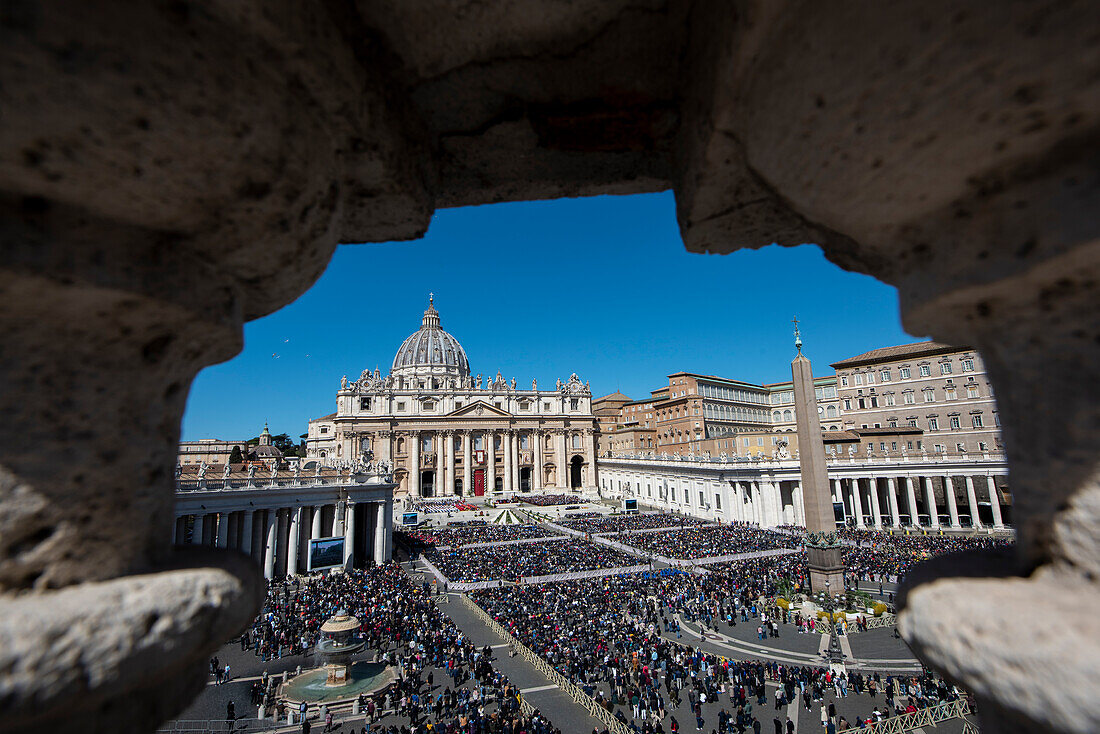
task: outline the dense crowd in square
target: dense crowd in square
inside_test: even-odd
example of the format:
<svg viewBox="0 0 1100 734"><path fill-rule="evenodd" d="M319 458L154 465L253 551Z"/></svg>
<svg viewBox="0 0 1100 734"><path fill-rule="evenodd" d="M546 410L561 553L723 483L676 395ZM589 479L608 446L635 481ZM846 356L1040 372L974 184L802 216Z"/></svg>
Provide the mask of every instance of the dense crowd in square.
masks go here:
<svg viewBox="0 0 1100 734"><path fill-rule="evenodd" d="M476 582L502 579L512 581L525 577L633 566L643 562L635 557L604 545L573 538L533 543L490 546L473 548L429 549L424 556L451 582Z"/></svg>
<svg viewBox="0 0 1100 734"><path fill-rule="evenodd" d="M483 521L470 521L463 523L451 523L444 527L421 529L407 533L409 538L425 545L457 547L477 543L510 541L557 536L561 534L535 524L490 524Z"/></svg>
<svg viewBox="0 0 1100 734"><path fill-rule="evenodd" d="M516 497L525 503L536 506L550 506L580 504L582 501L580 497L574 494L537 494L539 495L521 496Z"/></svg>
<svg viewBox="0 0 1100 734"><path fill-rule="evenodd" d="M855 544L844 551L844 560L849 575L856 579L881 582L899 578L905 575L912 566L931 557L954 552L1010 547L1015 542L1005 537L982 535L898 535L875 530L855 529L845 529L839 532L840 537Z"/></svg>
<svg viewBox="0 0 1100 734"><path fill-rule="evenodd" d="M810 710L818 704L823 716L838 731L959 697L958 690L929 675L898 680L901 695L895 695L894 679L875 673L847 672L837 676L824 667L790 666L771 661L735 661L676 642L670 635L679 633L672 617L688 600L706 599L713 580L685 573L633 574L529 586L512 586L475 591L470 596L496 621L624 723L645 734L681 729L677 715L694 718L695 729L722 732L760 730L761 722L771 718L776 731L787 730L780 707L791 702ZM850 694L866 695L873 711L850 722L836 714L835 701ZM734 602L730 609L746 623L760 612L754 606ZM779 683L774 712L765 708L770 701L764 685L768 680ZM752 593L734 588L730 600L738 600ZM881 711L875 696L880 692L885 695Z"/></svg>
<svg viewBox="0 0 1100 734"><path fill-rule="evenodd" d="M400 673L396 681L382 691L360 698L360 715L365 717L365 729L382 734L409 732L408 726L384 719L389 714L409 720L414 731L469 732L529 732L533 734L561 734L540 712L529 716L520 711L518 689L491 664L491 649L474 647L467 636L437 606L427 590L415 584L395 562L382 567L327 576L305 582L274 584L264 603L263 610L241 641L242 648L250 645L265 659L304 652L318 642L321 624L340 608L357 617L361 624L358 633L386 664L398 666ZM274 679L265 675L253 685L253 704L273 707L279 716L286 716L287 704L277 699Z"/></svg>
<svg viewBox="0 0 1100 734"><path fill-rule="evenodd" d="M586 513L582 516L574 515L557 523L571 529L591 534L612 533L639 530L648 530L660 528L672 528L703 525L706 521L693 517L666 513L622 514L603 515L596 513Z"/></svg>
<svg viewBox="0 0 1100 734"><path fill-rule="evenodd" d="M647 553L678 559L697 559L751 552L800 547L801 540L790 535L762 529L754 525L736 523L722 526L697 526L681 528L672 528L665 532L655 533L623 533L616 537L618 541Z"/></svg>
<svg viewBox="0 0 1100 734"><path fill-rule="evenodd" d="M409 500L414 510L424 513L451 513L463 511L475 511L483 509L480 506L468 503L461 499L447 498L418 498Z"/></svg>

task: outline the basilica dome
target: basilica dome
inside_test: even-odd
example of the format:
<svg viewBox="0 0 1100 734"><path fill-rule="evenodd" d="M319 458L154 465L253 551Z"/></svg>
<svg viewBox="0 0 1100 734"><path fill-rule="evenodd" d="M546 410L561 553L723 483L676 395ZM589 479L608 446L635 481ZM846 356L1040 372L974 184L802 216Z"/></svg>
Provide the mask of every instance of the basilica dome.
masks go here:
<svg viewBox="0 0 1100 734"><path fill-rule="evenodd" d="M445 376L465 379L470 373L467 357L461 345L452 335L441 328L439 314L430 299L429 307L424 313L420 329L405 339L394 358L391 373L396 376Z"/></svg>

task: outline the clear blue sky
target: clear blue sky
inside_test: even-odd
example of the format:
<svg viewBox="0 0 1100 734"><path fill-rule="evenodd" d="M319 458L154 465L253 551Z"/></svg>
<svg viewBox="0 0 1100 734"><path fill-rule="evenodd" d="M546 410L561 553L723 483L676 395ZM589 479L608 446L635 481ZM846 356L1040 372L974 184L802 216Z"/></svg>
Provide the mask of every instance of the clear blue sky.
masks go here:
<svg viewBox="0 0 1100 734"><path fill-rule="evenodd" d="M595 397L618 390L638 399L666 383L668 373L684 370L761 383L788 380L793 353L792 316L800 317L806 353L818 374L832 373L828 363L875 348L914 340L901 329L895 289L828 263L817 246L744 250L725 256L687 254L676 226L672 193L645 195L515 203L438 211L423 241L341 246L321 279L298 300L266 318L245 325L245 349L234 359L201 371L193 386L183 423L183 439L255 437L267 420L273 433L303 434L310 418L333 412L341 375L354 379L364 368L388 370L403 339L418 328L431 290L444 328L455 336L466 350L473 373L502 374L527 387L533 377L545 388L575 372L590 383Z"/></svg>

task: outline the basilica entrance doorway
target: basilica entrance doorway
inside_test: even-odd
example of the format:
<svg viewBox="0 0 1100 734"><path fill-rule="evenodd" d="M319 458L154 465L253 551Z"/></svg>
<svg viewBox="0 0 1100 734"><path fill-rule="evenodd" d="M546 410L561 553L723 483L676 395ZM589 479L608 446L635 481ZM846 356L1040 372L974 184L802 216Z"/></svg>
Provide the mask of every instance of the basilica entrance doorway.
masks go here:
<svg viewBox="0 0 1100 734"><path fill-rule="evenodd" d="M570 487L574 489L579 489L582 485L582 469L583 459L579 456L574 456L570 462Z"/></svg>
<svg viewBox="0 0 1100 734"><path fill-rule="evenodd" d="M474 496L483 496L485 493L485 469L476 469L473 473Z"/></svg>
<svg viewBox="0 0 1100 734"><path fill-rule="evenodd" d="M531 491L531 469L528 467L524 467L520 469L519 479L520 491L525 493Z"/></svg>
<svg viewBox="0 0 1100 734"><path fill-rule="evenodd" d="M434 471L425 471L421 473L421 496L426 497L430 497L434 496Z"/></svg>

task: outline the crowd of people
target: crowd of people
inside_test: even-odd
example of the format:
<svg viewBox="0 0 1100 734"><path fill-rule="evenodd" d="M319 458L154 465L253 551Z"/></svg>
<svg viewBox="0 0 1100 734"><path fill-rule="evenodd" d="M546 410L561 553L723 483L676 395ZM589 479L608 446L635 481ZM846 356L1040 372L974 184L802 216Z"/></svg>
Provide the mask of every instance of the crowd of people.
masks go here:
<svg viewBox="0 0 1100 734"><path fill-rule="evenodd" d="M451 523L444 527L420 529L407 534L409 539L425 545L455 547L478 543L499 542L548 537L552 537L560 534L536 524L511 525L489 524L484 521L477 520L463 523Z"/></svg>
<svg viewBox="0 0 1100 734"><path fill-rule="evenodd" d="M629 574L624 575L530 586L502 587L473 592L471 597L494 619L617 718L645 734L681 729L680 716L700 730L723 732L760 731L761 722L771 718L777 733L788 729L780 708L788 703L821 707L824 721L838 731L956 697L959 693L942 681L926 676L899 681L897 695L893 679L876 674L846 673L837 676L825 667L787 666L775 662L730 660L677 642L672 635L679 635L673 614L710 599L712 579L687 573ZM835 699L849 695L849 691L874 698L879 691L885 694L883 706L849 723L836 714ZM750 603L753 592L735 586L727 590L732 612L745 620L760 612ZM767 708L766 680L780 684L774 711ZM753 559L770 564L773 559Z"/></svg>
<svg viewBox="0 0 1100 734"><path fill-rule="evenodd" d="M518 581L521 577L528 577L638 565L641 561L635 557L604 545L573 538L541 542L488 546L472 548L428 549L424 556L451 582L472 582L496 580Z"/></svg>
<svg viewBox="0 0 1100 734"><path fill-rule="evenodd" d="M451 498L411 498L407 500L415 511L428 514L437 513L452 513L462 511L473 511L482 509L477 505L471 504L461 499Z"/></svg>
<svg viewBox="0 0 1100 734"><path fill-rule="evenodd" d="M524 503L536 506L548 506L578 504L581 502L581 498L573 494L540 494L536 495L524 496L517 497Z"/></svg>
<svg viewBox="0 0 1100 734"><path fill-rule="evenodd" d="M994 536L952 535L897 535L875 530L857 529L845 529L838 533L842 539L855 544L845 549L844 556L847 572L852 579L876 582L896 581L905 575L913 565L934 556L954 552L1011 546L1013 541Z"/></svg>
<svg viewBox="0 0 1100 734"><path fill-rule="evenodd" d="M382 691L359 699L366 732L392 733L410 730L394 718L386 722L388 716L407 718L415 730L449 732L529 732L533 734L559 734L542 713L522 714L518 689L492 665L491 649L472 646L467 636L436 605L427 589L413 583L397 563L303 582L273 585L262 610L241 646L250 641L264 658L306 650L318 642L321 624L340 608L357 617L361 624L358 633L383 661L398 668L398 679ZM276 699L277 689L266 675L254 685L253 704L272 706L285 717L287 703Z"/></svg>
<svg viewBox="0 0 1100 734"><path fill-rule="evenodd" d="M623 533L615 539L649 554L654 554L677 559L696 559L783 548L798 548L801 544L801 540L790 535L762 529L754 525L734 523L729 525L711 526L675 527L661 533Z"/></svg>
<svg viewBox="0 0 1100 734"><path fill-rule="evenodd" d="M613 514L585 513L581 515L573 515L558 523L565 527L590 534L606 534L630 531L705 525L706 521L694 517L662 513Z"/></svg>

